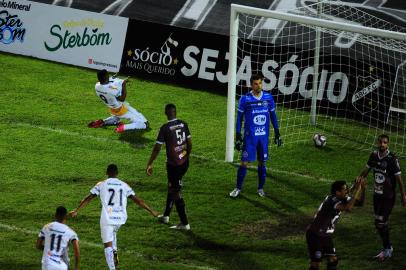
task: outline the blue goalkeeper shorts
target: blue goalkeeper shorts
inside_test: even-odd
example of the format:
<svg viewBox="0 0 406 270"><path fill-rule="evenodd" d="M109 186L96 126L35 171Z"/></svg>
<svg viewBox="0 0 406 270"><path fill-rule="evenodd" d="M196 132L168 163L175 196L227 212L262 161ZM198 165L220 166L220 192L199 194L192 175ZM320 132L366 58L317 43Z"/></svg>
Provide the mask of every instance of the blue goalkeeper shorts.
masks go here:
<svg viewBox="0 0 406 270"><path fill-rule="evenodd" d="M256 160L260 161L264 161L268 160L268 138L264 137L258 137L260 138L247 139L247 141L244 137L244 142L242 150L241 161L246 162L252 162Z"/></svg>

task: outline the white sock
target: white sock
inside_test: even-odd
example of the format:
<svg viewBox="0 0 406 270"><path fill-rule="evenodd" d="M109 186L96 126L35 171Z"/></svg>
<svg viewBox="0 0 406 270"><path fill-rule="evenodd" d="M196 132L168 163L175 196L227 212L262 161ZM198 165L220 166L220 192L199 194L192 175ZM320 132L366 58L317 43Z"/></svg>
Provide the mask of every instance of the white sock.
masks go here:
<svg viewBox="0 0 406 270"><path fill-rule="evenodd" d="M113 249L112 247L108 247L104 249L105 256L107 264L110 270L115 270L114 260Z"/></svg>
<svg viewBox="0 0 406 270"><path fill-rule="evenodd" d="M146 128L146 124L144 122L138 121L136 122L124 125L124 130L140 129L144 129Z"/></svg>

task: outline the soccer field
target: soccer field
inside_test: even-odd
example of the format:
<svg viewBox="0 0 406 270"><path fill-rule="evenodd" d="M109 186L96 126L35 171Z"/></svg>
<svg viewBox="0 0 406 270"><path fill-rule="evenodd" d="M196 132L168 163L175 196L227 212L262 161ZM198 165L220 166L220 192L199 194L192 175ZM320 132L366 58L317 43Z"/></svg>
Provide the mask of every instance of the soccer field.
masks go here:
<svg viewBox="0 0 406 270"><path fill-rule="evenodd" d="M192 135L193 147L190 167L184 179L183 193L192 230L188 232L173 231L166 225L159 224L152 216L131 202L127 208L129 217L118 233L118 245L120 257L120 269L308 269L308 260L304 232L314 213L326 195L333 180L342 179L351 182L364 166L370 153L342 145L347 142L341 137L328 138L327 146L322 149L315 148L310 137L307 143L291 144L278 148L272 144L270 151L271 159L267 164L268 172L265 190L270 196L261 199L256 193L257 179L256 168L248 171L242 197L231 201L228 194L235 186L236 166L224 162L226 115L226 96L131 78L127 87L128 93L127 101L146 116L153 130L147 132L132 132L125 134L115 134L112 128L90 129L85 125L92 120L107 117L108 111L95 94L96 71L58 64L40 60L0 53L1 76L0 121L1 194L0 205L0 269L39 269L42 253L34 247L41 226L52 221L56 206L63 205L72 210L99 180L104 179L106 166L111 163L117 164L120 172L119 177L128 183L142 199L159 212L163 211L166 198L166 185L165 154L163 150L154 164L154 173L150 178L145 175L145 168L161 124L165 123L164 106L168 102L177 104L179 118L187 121ZM337 227L334 239L339 259L339 269L357 270L392 269L406 269L406 261L402 259L406 253L406 214L398 198L390 220L394 257L382 264L369 260L381 249L381 241L374 228L372 205L372 183L370 175L366 204L361 208L356 208L349 214L343 213ZM81 269L107 269L99 228L100 203L95 199L73 219L67 222L79 235L81 247ZM175 209L171 216L171 225L177 224L179 220ZM282 132L282 138L296 139Z"/></svg>

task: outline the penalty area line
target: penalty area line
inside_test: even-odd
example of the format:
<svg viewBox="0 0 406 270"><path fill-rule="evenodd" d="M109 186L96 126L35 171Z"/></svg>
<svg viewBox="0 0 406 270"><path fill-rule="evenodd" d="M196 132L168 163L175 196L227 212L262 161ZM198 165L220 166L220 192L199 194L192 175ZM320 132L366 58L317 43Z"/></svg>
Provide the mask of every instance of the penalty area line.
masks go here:
<svg viewBox="0 0 406 270"><path fill-rule="evenodd" d="M64 135L73 136L82 138L86 139L95 140L102 142L109 142L124 145L122 144L126 144L130 145L131 143L125 141L121 141L114 139L83 134L76 132L69 131L61 129L56 129L54 128L35 125L24 123L17 123L14 125L29 128L33 128L50 132L58 133ZM291 176L300 177L308 179L316 180L322 182L331 183L333 180L320 177L313 177L308 175L272 168L266 168L270 172L288 175ZM228 164L228 162L214 158L197 155L192 153L191 156L192 157L202 160L214 162L220 164ZM256 169L256 166L247 166L251 169ZM238 165L238 163L231 163L235 165Z"/></svg>
<svg viewBox="0 0 406 270"><path fill-rule="evenodd" d="M26 234L34 235L38 235L39 229L38 232L29 229L23 228L22 228L12 225L0 223L0 228L10 231L18 232ZM194 269L207 270L216 270L216 268L214 268L206 266L201 266L192 264L184 263L174 263L162 261L160 261L154 257L152 260L154 261L158 261L162 263L167 263L171 265L177 265L187 267ZM121 254L122 253L131 254L149 261L152 259L149 259L141 253L136 251L130 250L123 248L125 249L119 249ZM80 245L82 245L94 248L104 249L103 245L79 239Z"/></svg>

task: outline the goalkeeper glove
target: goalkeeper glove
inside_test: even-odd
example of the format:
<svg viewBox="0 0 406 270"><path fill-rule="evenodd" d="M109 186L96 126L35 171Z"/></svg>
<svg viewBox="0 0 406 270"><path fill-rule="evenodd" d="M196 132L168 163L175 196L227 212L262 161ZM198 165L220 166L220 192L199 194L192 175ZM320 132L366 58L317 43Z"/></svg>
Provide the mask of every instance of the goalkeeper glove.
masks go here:
<svg viewBox="0 0 406 270"><path fill-rule="evenodd" d="M235 146L236 150L241 151L243 142L243 139L241 133L236 133L236 135Z"/></svg>
<svg viewBox="0 0 406 270"><path fill-rule="evenodd" d="M274 143L277 144L277 145L279 148L282 144L282 140L280 136L279 130L275 130L275 132Z"/></svg>

